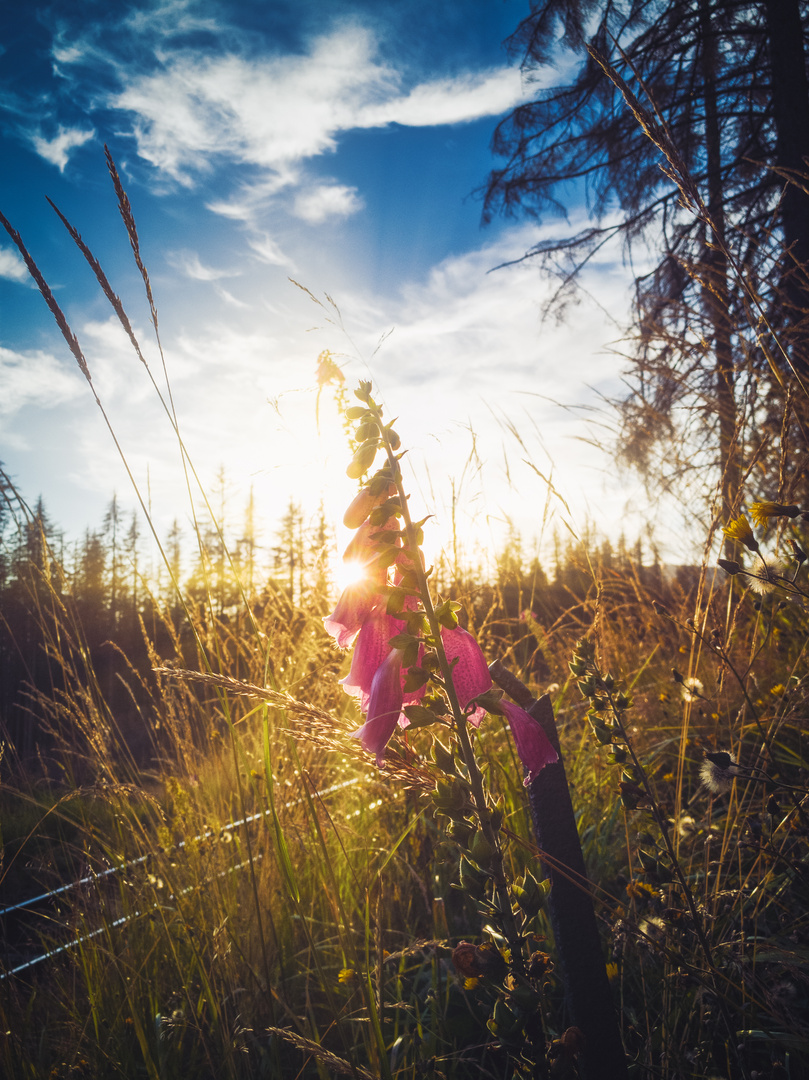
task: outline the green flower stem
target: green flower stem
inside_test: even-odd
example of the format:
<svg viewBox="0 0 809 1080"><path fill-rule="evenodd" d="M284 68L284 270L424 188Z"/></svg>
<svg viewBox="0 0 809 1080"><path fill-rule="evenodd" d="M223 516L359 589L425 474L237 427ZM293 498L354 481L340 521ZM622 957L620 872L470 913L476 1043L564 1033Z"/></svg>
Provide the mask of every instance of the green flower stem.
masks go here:
<svg viewBox="0 0 809 1080"><path fill-rule="evenodd" d="M445 691L448 698L463 759L467 769L475 810L482 833L494 852L490 860L489 870L493 880L504 933L510 949L513 973L521 980L526 980L526 968L522 938L514 916L504 868L503 854L497 831L493 828L481 772L476 761L468 730L468 722L455 691L451 668L444 649L441 637L441 626L436 616L426 575L421 563L416 529L412 521L398 461L392 449L377 407L369 401L368 406L375 414L401 505L410 556L425 614L434 640Z"/></svg>

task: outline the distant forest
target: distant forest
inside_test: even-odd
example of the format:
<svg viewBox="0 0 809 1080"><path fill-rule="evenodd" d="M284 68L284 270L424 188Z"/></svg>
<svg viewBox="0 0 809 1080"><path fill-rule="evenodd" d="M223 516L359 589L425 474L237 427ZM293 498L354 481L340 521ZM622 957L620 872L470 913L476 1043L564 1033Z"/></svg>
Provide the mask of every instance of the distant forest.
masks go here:
<svg viewBox="0 0 809 1080"><path fill-rule="evenodd" d="M69 543L40 498L30 508L4 474L0 507L0 722L7 747L22 763L44 754L58 736L59 703L85 683L89 694L98 693L93 707L107 714L140 764L152 749L141 741L153 725L148 672L166 656L183 666L198 667L198 626L234 636L265 613L284 611L291 627L313 615L327 615L336 590L330 578L330 554L337 550L322 510L310 517L292 501L266 538L259 537L252 495L239 520L221 518L219 526L197 522L186 538L177 520L165 540L166 566L146 555L150 543L137 513L124 514L114 495L98 528L88 528L80 540ZM696 567L662 567L654 550L644 551L641 541L612 543L589 529L580 543L554 535L551 558L544 565L536 555L526 555L521 538L513 532L487 571L480 567L451 567L443 557L433 572L442 595L463 600L493 654L509 654L541 684L561 679L542 647L556 631L574 632L588 623L596 594L607 590L614 603L642 601L679 602L699 581ZM225 478L220 477L220 510L224 505ZM77 685L67 686L72 671Z"/></svg>

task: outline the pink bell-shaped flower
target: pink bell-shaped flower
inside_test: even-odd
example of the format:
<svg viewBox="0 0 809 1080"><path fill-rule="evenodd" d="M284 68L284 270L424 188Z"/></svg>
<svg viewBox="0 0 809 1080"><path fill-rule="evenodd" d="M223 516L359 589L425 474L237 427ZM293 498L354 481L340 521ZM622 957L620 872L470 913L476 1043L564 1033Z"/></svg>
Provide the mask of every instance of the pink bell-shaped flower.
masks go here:
<svg viewBox="0 0 809 1080"><path fill-rule="evenodd" d="M379 545L386 546L386 533L388 533L387 546L401 546L400 537L390 538L392 530L381 527L372 527L367 519L358 529L346 548L342 557L344 562L356 563L369 568L373 568L378 571L384 569L379 561L380 556Z"/></svg>
<svg viewBox="0 0 809 1080"><path fill-rule="evenodd" d="M459 625L452 629L442 628L441 634L443 646L450 664L457 658L457 662L452 668L452 681L461 706L465 709L471 700L490 689L492 682L484 654L474 637ZM478 707L467 718L475 727L479 726L486 713L485 709Z"/></svg>
<svg viewBox="0 0 809 1080"><path fill-rule="evenodd" d="M544 766L558 761L558 754L545 734L539 722L517 705L504 699L500 703L500 707L508 720L514 739L518 755L527 772L524 782L526 787L534 779Z"/></svg>
<svg viewBox="0 0 809 1080"><path fill-rule="evenodd" d="M345 691L359 699L360 707L363 712L367 711L372 681L378 669L390 650L389 640L395 635L401 632L404 624L390 616L383 610L378 609L371 612L363 623L355 642L349 674L341 682Z"/></svg>
<svg viewBox="0 0 809 1080"><path fill-rule="evenodd" d="M376 581L364 579L348 585L343 591L333 612L324 619L325 630L335 639L337 645L342 648L350 646L365 621L381 601L380 584Z"/></svg>
<svg viewBox="0 0 809 1080"><path fill-rule="evenodd" d="M366 722L353 733L354 737L359 738L365 750L375 755L377 763L381 768L384 760L385 749L399 721L403 703L401 661L401 651L391 650L375 673L371 683Z"/></svg>

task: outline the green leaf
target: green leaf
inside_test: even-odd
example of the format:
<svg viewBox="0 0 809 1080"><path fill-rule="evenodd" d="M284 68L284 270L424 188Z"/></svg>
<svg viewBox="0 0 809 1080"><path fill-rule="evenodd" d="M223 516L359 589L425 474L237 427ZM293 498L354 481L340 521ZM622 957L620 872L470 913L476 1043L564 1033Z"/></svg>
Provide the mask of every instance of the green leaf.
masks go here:
<svg viewBox="0 0 809 1080"><path fill-rule="evenodd" d="M405 714L410 722L410 727L417 728L430 725L437 722L438 718L435 712L428 708L421 705L410 705L404 707Z"/></svg>
<svg viewBox="0 0 809 1080"><path fill-rule="evenodd" d="M419 639L411 634L401 633L390 638L388 643L392 648L404 651L409 646L414 643L417 645L419 644Z"/></svg>
<svg viewBox="0 0 809 1080"><path fill-rule="evenodd" d="M413 666L409 668L403 687L404 693L411 693L419 689L426 684L430 676L422 668Z"/></svg>
<svg viewBox="0 0 809 1080"><path fill-rule="evenodd" d="M384 526L392 517L401 515L401 504L398 498L392 497L373 510L370 515L370 523L372 527L377 527Z"/></svg>
<svg viewBox="0 0 809 1080"><path fill-rule="evenodd" d="M405 668L411 668L416 666L418 662L418 658L420 643L419 639L414 639L404 648L402 656L402 666Z"/></svg>

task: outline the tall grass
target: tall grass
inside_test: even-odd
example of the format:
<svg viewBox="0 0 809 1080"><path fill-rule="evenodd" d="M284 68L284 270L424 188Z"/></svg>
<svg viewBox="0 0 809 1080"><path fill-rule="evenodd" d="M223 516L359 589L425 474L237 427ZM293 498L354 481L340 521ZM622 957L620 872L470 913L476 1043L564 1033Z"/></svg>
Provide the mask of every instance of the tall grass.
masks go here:
<svg viewBox="0 0 809 1080"><path fill-rule="evenodd" d="M4 916L6 957L0 985L0 1072L9 1078L126 1077L495 1077L529 1075L488 1024L492 987L469 984L449 963L454 945L480 933L475 906L459 884L458 854L432 810L428 736L416 730L381 774L346 737L358 722L338 684L345 664L323 633L324 581L301 602L277 584L253 596L242 586L237 615L219 612L210 578L194 603L176 580L173 601L151 600L149 625L141 623L149 670L130 664L126 679L147 749L135 754L96 675L84 628L52 553L30 572L27 586L52 676L47 690L32 688L26 707L47 748L40 763L11 744L2 763L3 887L9 903L78 878L80 885ZM564 579L550 585L517 559L492 585L454 573L448 592L465 602L490 659L504 659L536 695L551 689L630 1070L637 1077L802 1076L809 1070L809 850L805 594L786 596L782 582L756 600L743 573L726 579L707 568L678 583L631 562L611 566L583 547L568 557ZM511 877L539 864L518 763L505 729L491 723L476 738L492 789L502 800ZM577 1075L550 925L540 912L534 939L544 967L542 1013L555 1077ZM90 372L79 343L20 238L4 219L90 384ZM158 333L156 312L128 199L110 157L112 180ZM126 330L149 378L151 372L115 292L74 228L65 222ZM175 434L193 508L196 480L170 396L154 384ZM800 517L772 521L778 544L804 541ZM20 498L12 501L22 529L33 517Z"/></svg>

